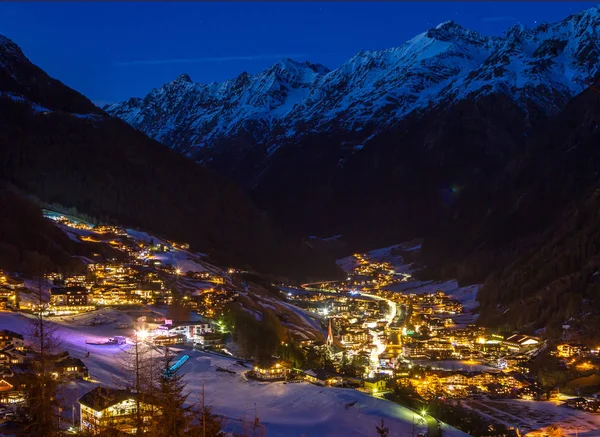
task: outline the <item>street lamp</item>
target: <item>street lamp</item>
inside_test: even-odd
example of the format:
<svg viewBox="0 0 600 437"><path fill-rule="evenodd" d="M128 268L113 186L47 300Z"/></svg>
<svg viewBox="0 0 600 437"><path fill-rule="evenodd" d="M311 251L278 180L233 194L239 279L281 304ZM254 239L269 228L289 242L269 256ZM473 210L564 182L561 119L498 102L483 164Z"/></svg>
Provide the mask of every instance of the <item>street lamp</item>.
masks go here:
<svg viewBox="0 0 600 437"><path fill-rule="evenodd" d="M149 334L147 330L143 329L139 330L135 330L136 340L140 340L144 341L148 336Z"/></svg>
<svg viewBox="0 0 600 437"><path fill-rule="evenodd" d="M427 410L426 409L422 409L421 412L421 414L424 418L427 414Z"/></svg>

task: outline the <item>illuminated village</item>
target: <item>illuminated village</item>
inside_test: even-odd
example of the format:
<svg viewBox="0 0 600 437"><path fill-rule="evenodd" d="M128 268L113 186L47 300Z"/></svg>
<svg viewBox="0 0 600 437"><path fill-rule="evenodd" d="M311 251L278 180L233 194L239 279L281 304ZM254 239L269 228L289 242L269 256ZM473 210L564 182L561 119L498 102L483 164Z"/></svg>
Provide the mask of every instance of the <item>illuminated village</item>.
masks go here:
<svg viewBox="0 0 600 437"><path fill-rule="evenodd" d="M246 362L245 378L263 382L302 381L327 387L346 387L373 396L396 400L399 393L407 390L418 398L427 412L427 403L463 400L485 406L486 400L515 399L558 402L559 391L545 389L528 367L543 343L539 337L515 333L500 333L474 324L473 304L434 287L425 292L411 292L414 279L408 270L363 254L355 254L349 261L351 265L345 280L296 286L278 284L279 299L312 319L320 328L320 338L293 336L281 345L284 352L290 341L297 343L305 359L300 362L283 355ZM235 357L236 348L222 314L229 303L239 302L246 286L236 269L223 270L188 252L188 245L145 238L134 238L123 229L115 226L92 226L50 213L50 218L83 242L109 245L117 256L107 259L104 255L85 259L85 271L77 274L48 273L36 282L5 273L0 274L0 304L5 311L45 315L50 320L68 321L86 314L92 315L91 324L102 323L103 309L147 311L129 323L117 323L122 335L86 340L86 347L134 344L139 341L154 346L206 351ZM17 404L23 400L19 376L27 371L36 354L26 346L22 333L5 330L0 332L0 363L3 378L0 382L0 403ZM553 354L568 367L582 372L598 370L598 351L576 343L562 343L554 347ZM85 363L63 351L53 359L53 376L57 381L86 380L91 377ZM100 424L90 420L101 414L111 418L115 410L98 410L92 393L79 399L81 428L90 431ZM591 413L599 412L599 404L592 398L563 396L564 405ZM97 387L125 411L134 401L124 392ZM162 307L179 309L171 314L161 315L148 309ZM177 363L177 369L190 358L185 353ZM512 426L507 435L518 435L519 430ZM132 434L131 422L121 430ZM187 262L195 256L195 263Z"/></svg>

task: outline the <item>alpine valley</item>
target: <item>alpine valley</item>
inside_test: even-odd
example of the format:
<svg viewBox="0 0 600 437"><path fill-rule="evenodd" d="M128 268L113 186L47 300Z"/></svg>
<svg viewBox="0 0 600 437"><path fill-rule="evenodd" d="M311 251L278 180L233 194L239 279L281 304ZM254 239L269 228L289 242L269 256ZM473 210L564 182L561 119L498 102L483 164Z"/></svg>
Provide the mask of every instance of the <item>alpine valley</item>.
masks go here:
<svg viewBox="0 0 600 437"><path fill-rule="evenodd" d="M461 285L483 283L479 297L482 322L505 325L506 329L555 325L578 316L588 332L598 332L598 313L582 311L600 298L596 272L600 270L600 223L597 212L599 92L595 83L600 65L600 11L596 6L553 24L542 24L532 29L512 27L501 37L484 36L452 22L443 23L392 49L360 52L337 69L285 59L255 76L244 73L224 83L196 84L186 74L143 97L99 109L85 97L52 78L29 61L14 42L0 38L1 182L48 203L58 203L102 220L132 226L184 241L218 260L282 276L330 278L338 274L328 250L338 256L349 250L365 250L419 237L423 238L422 250L411 258L424 267L419 274L432 278L457 278ZM50 231L31 235L8 230L1 239L9 255L26 246L10 269L21 269L26 259L35 259L38 266L54 268L57 259L68 257L68 241L56 241ZM2 193L7 229L19 230L27 213L32 224L41 220L32 206Z"/></svg>
<svg viewBox="0 0 600 437"><path fill-rule="evenodd" d="M600 10L595 6L552 24L545 23L531 29L516 25L498 37L484 36L449 20L392 49L362 51L334 70L315 64L284 59L259 74L244 73L223 83L198 84L185 74L144 96L107 106L103 110L206 167L210 167L238 182L260 207L289 232L305 235L339 235L353 248L366 249L415 237L425 237L420 259L429 276L456 277L462 283L486 282L480 295L481 319L505 323L509 329L564 320L579 313L583 304L599 299L594 277L600 265L600 251L595 189L598 185L597 149L599 95L594 86L600 67Z"/></svg>

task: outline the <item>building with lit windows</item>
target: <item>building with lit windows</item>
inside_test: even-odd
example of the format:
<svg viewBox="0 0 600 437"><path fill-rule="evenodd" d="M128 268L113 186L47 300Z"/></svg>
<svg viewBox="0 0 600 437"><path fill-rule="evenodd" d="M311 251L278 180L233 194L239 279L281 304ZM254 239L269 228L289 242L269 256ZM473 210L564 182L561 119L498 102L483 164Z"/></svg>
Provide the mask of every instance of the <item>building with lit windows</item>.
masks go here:
<svg viewBox="0 0 600 437"><path fill-rule="evenodd" d="M156 413L153 398L149 396L139 395L128 390L115 389L100 387L96 387L78 400L80 407L80 425L82 430L94 434L109 430L116 430L130 434L136 434L137 405L139 400L142 421L146 423L150 421L152 414ZM138 400L138 396L143 397Z"/></svg>
<svg viewBox="0 0 600 437"><path fill-rule="evenodd" d="M94 310L95 306L90 304L88 298L89 294L87 288L80 286L72 286L63 288L55 287L50 290L50 295L49 310L60 314L69 313L76 313Z"/></svg>
<svg viewBox="0 0 600 437"><path fill-rule="evenodd" d="M291 368L290 364L284 361L276 359L271 359L259 364L255 365L253 371L253 376L259 379L266 380L275 380L284 379L288 377L291 371Z"/></svg>
<svg viewBox="0 0 600 437"><path fill-rule="evenodd" d="M19 334L12 331L6 330L0 330L0 348L4 348L10 345L15 347L15 349L22 351L24 350L24 338L22 334Z"/></svg>

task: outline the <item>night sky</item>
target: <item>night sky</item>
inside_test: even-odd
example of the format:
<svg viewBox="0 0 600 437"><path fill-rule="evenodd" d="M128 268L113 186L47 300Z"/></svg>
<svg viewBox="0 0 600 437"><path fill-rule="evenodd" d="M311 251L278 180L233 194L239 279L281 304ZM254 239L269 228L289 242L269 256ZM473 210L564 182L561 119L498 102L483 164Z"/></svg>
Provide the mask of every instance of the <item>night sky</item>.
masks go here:
<svg viewBox="0 0 600 437"><path fill-rule="evenodd" d="M97 103L114 102L133 96L140 96L186 72L197 82L221 81L236 76L243 71L254 73L269 67L278 59L285 57L321 63L334 69L361 49L380 49L398 46L408 39L446 20L453 20L465 26L490 35L500 34L508 27L516 23L531 27L543 21L554 22L596 3L578 2L487 3L483 2L453 3L405 3L272 3L192 3L25 3L0 3L0 33L14 40L31 60L53 76L81 92Z"/></svg>

